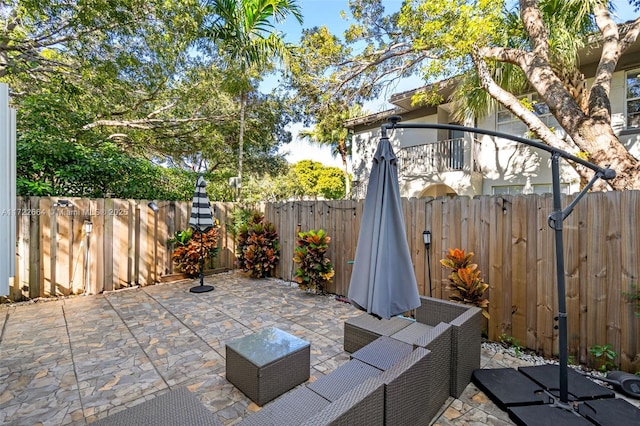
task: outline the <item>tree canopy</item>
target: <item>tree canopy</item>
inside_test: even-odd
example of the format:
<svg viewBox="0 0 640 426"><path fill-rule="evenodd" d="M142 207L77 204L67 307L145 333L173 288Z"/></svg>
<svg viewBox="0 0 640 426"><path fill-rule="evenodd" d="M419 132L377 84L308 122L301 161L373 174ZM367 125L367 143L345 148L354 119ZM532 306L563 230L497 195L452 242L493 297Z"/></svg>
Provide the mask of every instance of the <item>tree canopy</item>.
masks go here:
<svg viewBox="0 0 640 426"><path fill-rule="evenodd" d="M91 168L108 170L111 163L132 164L132 170L148 168L168 182L169 168L186 171L208 173L216 178L222 188L233 174L238 157L239 107L233 85L245 78L234 69L222 66L221 55L200 54L205 38L209 51L216 51L223 41L204 37L209 24L221 18L212 2L115 0L86 2L47 0L11 0L0 5L0 81L9 83L13 103L19 109L18 132L19 152L31 153L32 158L19 157L19 170L23 191L45 195L75 188L83 194L96 195L97 184L88 192L71 183L69 171L61 172L61 158L54 158L56 152L66 152L68 163L80 166L85 155L92 158ZM250 173L279 173L286 161L277 152L278 146L291 140L290 134L283 130L291 118L288 105L282 97L251 92L245 100L250 107L244 128L247 136L245 143ZM53 180L38 169L48 162L56 163L59 175ZM114 196L131 196L113 179L110 185ZM214 191L227 198L231 191ZM159 186L157 196L167 197ZM140 182L150 182L154 180L134 178Z"/></svg>

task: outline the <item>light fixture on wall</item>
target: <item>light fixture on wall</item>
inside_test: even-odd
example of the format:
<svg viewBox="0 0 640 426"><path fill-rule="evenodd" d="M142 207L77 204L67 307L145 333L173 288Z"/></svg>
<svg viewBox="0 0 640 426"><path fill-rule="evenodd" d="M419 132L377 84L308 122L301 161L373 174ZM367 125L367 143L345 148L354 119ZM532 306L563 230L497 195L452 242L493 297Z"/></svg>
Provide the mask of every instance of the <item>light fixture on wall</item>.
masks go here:
<svg viewBox="0 0 640 426"><path fill-rule="evenodd" d="M423 238L424 244L427 250L429 250L431 242L431 232L427 230L426 230L424 231L423 232Z"/></svg>
<svg viewBox="0 0 640 426"><path fill-rule="evenodd" d="M59 207L64 208L69 207L73 207L73 204L68 200L58 200L58 201L53 203L53 207Z"/></svg>
<svg viewBox="0 0 640 426"><path fill-rule="evenodd" d="M432 294L431 276L430 259L430 254L431 236L431 232L427 230L423 230L423 241L425 246L427 259L428 284L429 286L429 295L431 298Z"/></svg>

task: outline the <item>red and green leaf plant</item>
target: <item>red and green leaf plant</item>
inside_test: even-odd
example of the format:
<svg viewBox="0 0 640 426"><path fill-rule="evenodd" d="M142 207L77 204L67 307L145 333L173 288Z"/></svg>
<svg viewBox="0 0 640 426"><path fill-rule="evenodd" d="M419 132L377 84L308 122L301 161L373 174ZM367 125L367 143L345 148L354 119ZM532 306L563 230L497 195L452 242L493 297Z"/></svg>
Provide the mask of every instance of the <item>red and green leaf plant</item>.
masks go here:
<svg viewBox="0 0 640 426"><path fill-rule="evenodd" d="M483 309L482 313L488 320L489 316L488 310L489 300L483 297L485 292L489 286L480 275L480 271L477 269L478 265L470 262L475 253L465 253L465 250L455 249L449 249L445 259L441 259L440 263L445 267L452 270L448 277L449 283L447 288L450 292L449 299L455 302L478 306Z"/></svg>
<svg viewBox="0 0 640 426"><path fill-rule="evenodd" d="M299 232L293 260L297 267L295 272L294 281L296 281L301 289L313 291L317 293L324 294L325 290L325 285L331 283L335 272L331 261L326 255L331 238L321 229L316 232L314 229L307 232Z"/></svg>
<svg viewBox="0 0 640 426"><path fill-rule="evenodd" d="M278 235L273 224L265 220L264 215L259 212L254 212L252 216L248 222L240 227L238 236L237 257L237 264L244 272L250 272L250 275L255 278L263 278L271 275L278 263L280 255L280 247Z"/></svg>
<svg viewBox="0 0 640 426"><path fill-rule="evenodd" d="M216 226L203 233L198 231L194 231L190 228L183 231L176 232L174 238L168 240L168 243L174 243L176 246L172 254L172 259L178 271L184 272L190 277L198 277L200 272L201 257L205 261L216 256L218 252L219 227Z"/></svg>

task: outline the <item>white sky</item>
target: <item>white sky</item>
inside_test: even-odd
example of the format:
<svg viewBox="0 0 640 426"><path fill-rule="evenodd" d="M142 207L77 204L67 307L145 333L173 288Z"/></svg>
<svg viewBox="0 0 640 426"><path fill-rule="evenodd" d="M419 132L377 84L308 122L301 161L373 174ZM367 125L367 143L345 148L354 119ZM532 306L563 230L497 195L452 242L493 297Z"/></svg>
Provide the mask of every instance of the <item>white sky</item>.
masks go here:
<svg viewBox="0 0 640 426"><path fill-rule="evenodd" d="M348 11L348 0L300 0L304 22L301 27L293 17L284 23L281 29L285 34L288 41L298 43L303 28L326 25L332 33L340 36L351 23L340 16L340 11ZM285 153L290 164L307 159L318 161L329 166L341 167L341 160L331 155L330 147L322 147L298 139L297 134L303 127L299 122L289 127L293 138L292 142L282 147L280 152ZM630 20L638 15L629 4L627 0L614 0L618 21ZM365 104L365 109L371 112L378 112L393 107L383 99L382 100ZM418 77L400 83L395 92L400 92L418 87L423 84ZM278 84L278 76L271 76L262 83L261 90L266 91ZM400 8L403 0L383 0L387 11L394 11Z"/></svg>

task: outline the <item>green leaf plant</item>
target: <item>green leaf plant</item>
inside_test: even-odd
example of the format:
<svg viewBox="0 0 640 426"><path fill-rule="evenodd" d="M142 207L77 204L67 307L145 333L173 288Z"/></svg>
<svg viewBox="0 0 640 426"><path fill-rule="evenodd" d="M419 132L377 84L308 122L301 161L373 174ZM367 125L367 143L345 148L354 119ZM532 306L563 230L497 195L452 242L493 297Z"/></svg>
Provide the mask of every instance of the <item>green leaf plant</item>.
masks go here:
<svg viewBox="0 0 640 426"><path fill-rule="evenodd" d="M618 355L616 351L613 350L611 344L607 344L603 345L594 345L589 348L589 353L594 357L596 365L597 370L602 372L606 372L611 370L617 367L614 361Z"/></svg>
<svg viewBox="0 0 640 426"><path fill-rule="evenodd" d="M325 293L325 285L331 283L335 273L331 260L325 256L331 239L323 229L317 231L311 230L307 232L299 232L293 259L294 263L298 266L295 272L294 280L298 283L300 288L304 290L311 290L321 294Z"/></svg>
<svg viewBox="0 0 640 426"><path fill-rule="evenodd" d="M636 317L640 318L640 287L636 286L635 284L631 284L629 292L622 293L623 295L627 301L627 302L636 304L635 309L635 313Z"/></svg>

